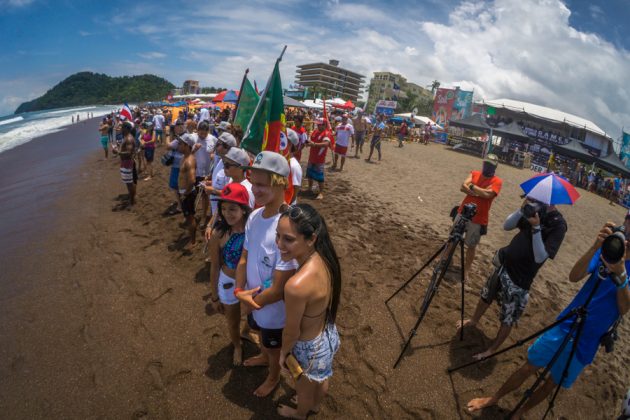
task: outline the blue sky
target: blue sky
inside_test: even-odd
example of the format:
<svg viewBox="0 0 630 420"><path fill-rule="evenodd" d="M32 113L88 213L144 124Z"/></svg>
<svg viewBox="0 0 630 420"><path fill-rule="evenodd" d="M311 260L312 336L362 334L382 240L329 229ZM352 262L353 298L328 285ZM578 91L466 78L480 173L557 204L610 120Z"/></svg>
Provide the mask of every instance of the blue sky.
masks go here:
<svg viewBox="0 0 630 420"><path fill-rule="evenodd" d="M592 120L616 137L622 125L630 126L630 93L624 85L630 73L630 37L626 36L630 14L630 0L591 2L572 0L511 0L477 1L445 0L360 2L339 0L292 1L288 0L224 1L138 1L0 0L0 28L4 45L0 54L0 115L11 113L21 102L38 96L73 72L88 70L112 75L157 74L179 86L187 78L200 80L203 86L218 85L237 88L246 66L260 85L264 83L283 44L289 45L281 69L284 85L294 82L296 64L335 58L345 67L369 76L374 71L388 70L401 73L411 81L425 86L435 79L446 85L474 88L476 99L513 98L557 108Z"/></svg>

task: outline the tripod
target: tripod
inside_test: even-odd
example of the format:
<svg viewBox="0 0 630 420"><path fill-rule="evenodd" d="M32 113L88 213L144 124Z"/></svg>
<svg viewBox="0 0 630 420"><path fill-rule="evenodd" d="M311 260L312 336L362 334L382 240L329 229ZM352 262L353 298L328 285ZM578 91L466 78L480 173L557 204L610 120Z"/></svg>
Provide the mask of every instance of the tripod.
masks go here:
<svg viewBox="0 0 630 420"><path fill-rule="evenodd" d="M412 339L417 334L417 330L425 315L451 262L456 249L460 247L461 275L461 321L463 325L464 311L464 284L465 280L464 255L464 247L463 236L467 223L469 219L462 217L453 228L448 239L428 261L414 274L395 292L384 302L386 304L401 291L417 276L440 255L441 256L433 271L429 285L422 304L420 314L416 323L411 331L407 340L400 354L393 367L396 368L400 362ZM460 330L460 340L463 340L463 327Z"/></svg>
<svg viewBox="0 0 630 420"><path fill-rule="evenodd" d="M557 385L543 418L544 420L553 408L562 383L563 383L568 376L570 365L576 352L577 348L586 320L588 313L588 306L592 300L602 280L610 274L603 264L598 269L597 281L584 303L574 308L551 324L523 339L519 340L512 345L480 359L452 368L447 369L448 373L451 373L466 367L488 360L522 345L534 338L539 336L561 324L567 320L573 318L570 328L563 341L532 386L526 390L522 398L512 411L508 414L507 418L510 419L526 402L533 394L543 381L545 381L553 366L561 355L573 336L574 338L572 344L570 355L564 367L561 379Z"/></svg>

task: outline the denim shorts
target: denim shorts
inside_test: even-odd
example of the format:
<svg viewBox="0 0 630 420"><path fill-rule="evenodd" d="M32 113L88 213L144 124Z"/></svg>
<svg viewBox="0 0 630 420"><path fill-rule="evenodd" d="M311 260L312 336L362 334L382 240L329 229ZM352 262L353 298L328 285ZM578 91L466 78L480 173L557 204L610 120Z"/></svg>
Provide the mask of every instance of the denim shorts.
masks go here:
<svg viewBox="0 0 630 420"><path fill-rule="evenodd" d="M333 375L332 367L334 355L338 351L340 344L339 334L334 323L327 323L325 329L316 338L306 341L297 341L292 352L299 363L303 370L303 375L312 381L321 383Z"/></svg>
<svg viewBox="0 0 630 420"><path fill-rule="evenodd" d="M528 363L539 368L543 368L550 362L562 343L567 333L561 330L560 326L556 326L539 337L528 349ZM562 379L562 375L566 367L571 351L574 339L572 337L567 344L551 369L551 376L556 384L559 384ZM572 359L567 373L567 377L562 383L563 388L570 388L585 366L577 360L575 354Z"/></svg>

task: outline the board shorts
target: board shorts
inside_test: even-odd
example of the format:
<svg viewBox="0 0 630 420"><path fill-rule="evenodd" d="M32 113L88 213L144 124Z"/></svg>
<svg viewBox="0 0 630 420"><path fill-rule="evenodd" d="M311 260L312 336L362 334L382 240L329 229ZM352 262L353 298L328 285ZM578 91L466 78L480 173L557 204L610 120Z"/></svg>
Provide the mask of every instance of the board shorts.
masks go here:
<svg viewBox="0 0 630 420"><path fill-rule="evenodd" d="M348 146L341 146L337 144L336 144L334 148L334 153L337 155L344 157L346 157Z"/></svg>
<svg viewBox="0 0 630 420"><path fill-rule="evenodd" d="M485 235L485 233L482 225L470 221L466 223L466 229L464 238L464 242L466 246L470 247L474 247L480 243L481 236ZM457 214L454 220L454 225L458 223L461 218L461 214Z"/></svg>
<svg viewBox="0 0 630 420"><path fill-rule="evenodd" d="M120 171L121 179L124 184L136 184L138 177L134 160L126 160L121 162Z"/></svg>
<svg viewBox="0 0 630 420"><path fill-rule="evenodd" d="M155 148L145 148L144 151L144 155L147 162L153 162L154 158L155 150Z"/></svg>
<svg viewBox="0 0 630 420"><path fill-rule="evenodd" d="M155 135L156 141L164 139L163 138L163 130L157 130L156 128L155 133L156 133Z"/></svg>
<svg viewBox="0 0 630 420"><path fill-rule="evenodd" d="M378 136L373 136L371 140L370 146L378 148L380 149L380 137Z"/></svg>
<svg viewBox="0 0 630 420"><path fill-rule="evenodd" d="M239 300L234 296L235 280L227 275L221 270L219 270L218 289L218 298L222 304L231 305L239 303Z"/></svg>
<svg viewBox="0 0 630 420"><path fill-rule="evenodd" d="M357 146L363 145L364 144L365 136L365 132L363 131L357 131L359 132L355 132L355 141Z"/></svg>
<svg viewBox="0 0 630 420"><path fill-rule="evenodd" d="M194 216L196 211L195 206L197 191L195 188L193 191L185 196L182 200L181 204L182 210L184 217Z"/></svg>
<svg viewBox="0 0 630 420"><path fill-rule="evenodd" d="M107 135L101 135L100 140L101 144L103 148L103 149L107 149L109 140L109 136Z"/></svg>
<svg viewBox="0 0 630 420"><path fill-rule="evenodd" d="M529 300L529 291L517 286L508 275L507 270L503 267L499 267L489 276L485 284L482 288L480 295L481 299L487 304L491 304L493 300L496 300L500 307L500 322L505 325L510 326L516 325L522 314Z"/></svg>
<svg viewBox="0 0 630 420"><path fill-rule="evenodd" d="M262 344L265 348L272 349L281 348L282 344L282 335L283 329L269 329L263 328L258 325L254 319L251 313L247 317L247 321L250 328L255 331L260 331Z"/></svg>
<svg viewBox="0 0 630 420"><path fill-rule="evenodd" d="M311 340L305 341L297 341L294 346L292 352L294 356L300 365L303 371L303 375L312 381L321 383L333 375L332 367L334 356L338 350L340 345L339 335L336 327L334 323L327 323L326 327L318 336Z"/></svg>
<svg viewBox="0 0 630 420"><path fill-rule="evenodd" d="M178 190L178 181L180 170L180 168L173 168L172 166L169 178L169 186L171 189Z"/></svg>
<svg viewBox="0 0 630 420"><path fill-rule="evenodd" d="M556 326L539 337L528 349L528 363L536 367L541 368L545 367L550 362L561 345L567 333L563 332L560 326ZM551 376L554 382L558 385L562 381L562 387L569 389L585 367L577 358L575 354L571 360L567 374L567 378L563 381L562 380L563 373L569 359L574 340L572 337L568 342L551 368Z"/></svg>
<svg viewBox="0 0 630 420"><path fill-rule="evenodd" d="M314 180L318 182L324 182L325 178L324 171L324 164L309 163L307 165L306 177Z"/></svg>

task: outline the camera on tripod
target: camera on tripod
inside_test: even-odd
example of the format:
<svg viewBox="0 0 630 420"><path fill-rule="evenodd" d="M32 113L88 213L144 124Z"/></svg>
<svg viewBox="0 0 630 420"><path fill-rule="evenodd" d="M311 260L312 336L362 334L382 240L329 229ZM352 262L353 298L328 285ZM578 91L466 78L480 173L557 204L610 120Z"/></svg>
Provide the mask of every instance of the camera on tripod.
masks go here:
<svg viewBox="0 0 630 420"><path fill-rule="evenodd" d="M476 214L477 210L477 205L474 203L468 203L463 206L462 211L460 215L460 219L457 222L453 227L451 235L455 234L459 235L463 235L463 234L466 229L466 224L471 221Z"/></svg>

